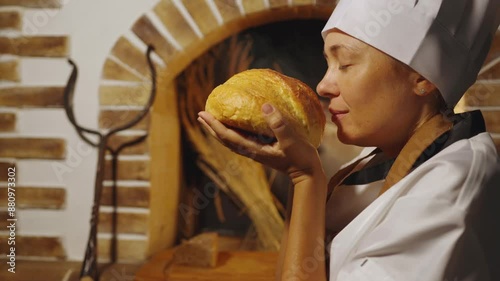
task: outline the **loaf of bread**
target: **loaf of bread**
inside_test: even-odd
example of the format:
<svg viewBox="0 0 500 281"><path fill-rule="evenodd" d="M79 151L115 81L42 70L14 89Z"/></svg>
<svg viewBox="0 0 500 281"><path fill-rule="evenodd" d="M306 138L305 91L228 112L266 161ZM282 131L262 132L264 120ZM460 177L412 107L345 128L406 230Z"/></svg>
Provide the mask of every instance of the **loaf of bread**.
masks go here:
<svg viewBox="0 0 500 281"><path fill-rule="evenodd" d="M262 115L261 108L264 103L272 104L283 116L286 122L298 133L307 138L312 145L318 147L321 141L325 124L325 116L318 98L314 91L304 83L294 78L289 77L270 69L252 69L238 73L214 89L209 96L206 103L205 110L210 113L218 120L227 126L245 131L252 134L262 135L268 137L275 137Z"/></svg>
<svg viewBox="0 0 500 281"><path fill-rule="evenodd" d="M173 259L173 263L176 264L197 267L215 267L217 263L218 249L218 233L214 232L209 232L200 234L186 241L183 241L176 249L174 253Z"/></svg>

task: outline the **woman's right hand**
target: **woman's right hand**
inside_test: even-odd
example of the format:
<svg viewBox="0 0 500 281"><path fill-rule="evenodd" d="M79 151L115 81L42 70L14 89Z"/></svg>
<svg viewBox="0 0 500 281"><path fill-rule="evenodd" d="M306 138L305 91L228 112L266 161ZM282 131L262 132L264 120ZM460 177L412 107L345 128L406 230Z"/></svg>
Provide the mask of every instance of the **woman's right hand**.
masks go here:
<svg viewBox="0 0 500 281"><path fill-rule="evenodd" d="M279 111L269 104L263 104L262 109L263 115L269 126L274 133L277 141L273 143L264 143L256 138L245 137L239 133L225 126L211 115L207 112L200 112L198 120L206 127L211 134L215 137L224 145L236 153L245 156L270 167L288 174L294 183L311 176L320 175L324 175L317 149L303 137L295 132L293 128L287 124Z"/></svg>

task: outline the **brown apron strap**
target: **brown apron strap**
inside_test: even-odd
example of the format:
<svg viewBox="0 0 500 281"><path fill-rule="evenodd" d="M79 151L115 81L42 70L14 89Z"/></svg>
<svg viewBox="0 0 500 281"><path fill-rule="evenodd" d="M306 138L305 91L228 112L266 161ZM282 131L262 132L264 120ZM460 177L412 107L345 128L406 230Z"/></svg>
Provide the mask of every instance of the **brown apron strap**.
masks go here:
<svg viewBox="0 0 500 281"><path fill-rule="evenodd" d="M376 150L375 150L368 155L357 160L345 167L336 172L329 181L328 185L327 202L333 194L335 189L346 177L350 175L350 174L359 163L365 159L375 154ZM329 244L337 233L327 228L325 230L325 240L326 244ZM325 261L327 270L329 270L329 263L330 257L328 254Z"/></svg>
<svg viewBox="0 0 500 281"><path fill-rule="evenodd" d="M450 121L446 120L442 114L438 114L432 118L418 129L409 140L398 155L386 178L383 186L379 194L379 197L381 195L407 175L408 175L414 164L427 148L439 137L451 129L453 125Z"/></svg>
<svg viewBox="0 0 500 281"><path fill-rule="evenodd" d="M353 170L360 162L369 157L375 154L375 150L369 154L368 155L357 160L345 167L341 169L336 173L333 175L328 184L328 185L327 201L335 187L339 185L346 177L350 175L350 174Z"/></svg>

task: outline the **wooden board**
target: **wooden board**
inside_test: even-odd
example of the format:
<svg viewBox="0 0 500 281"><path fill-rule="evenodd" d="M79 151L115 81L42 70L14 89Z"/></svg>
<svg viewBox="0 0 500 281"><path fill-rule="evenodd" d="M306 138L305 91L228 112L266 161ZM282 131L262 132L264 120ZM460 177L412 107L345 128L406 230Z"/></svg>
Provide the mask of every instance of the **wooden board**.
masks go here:
<svg viewBox="0 0 500 281"><path fill-rule="evenodd" d="M173 281L232 281L236 280L241 281L274 281L275 268L278 256L278 252L257 252L243 251L221 252L219 253L217 266L213 268L206 268L175 265L170 264L172 254L172 250L167 250L154 257L151 261L144 265L137 273L136 280Z"/></svg>

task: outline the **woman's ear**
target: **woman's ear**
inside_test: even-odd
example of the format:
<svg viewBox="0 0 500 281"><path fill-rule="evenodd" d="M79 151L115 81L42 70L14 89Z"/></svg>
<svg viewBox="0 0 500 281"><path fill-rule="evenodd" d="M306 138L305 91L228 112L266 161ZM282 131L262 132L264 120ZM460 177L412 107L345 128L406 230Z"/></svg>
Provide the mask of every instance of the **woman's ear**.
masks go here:
<svg viewBox="0 0 500 281"><path fill-rule="evenodd" d="M413 91L416 95L421 96L426 96L430 94L433 94L438 90L436 86L431 82L418 73L416 73L417 77L415 78L415 82Z"/></svg>

